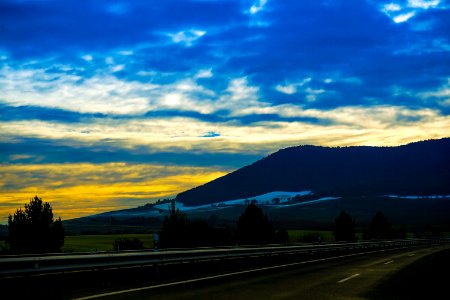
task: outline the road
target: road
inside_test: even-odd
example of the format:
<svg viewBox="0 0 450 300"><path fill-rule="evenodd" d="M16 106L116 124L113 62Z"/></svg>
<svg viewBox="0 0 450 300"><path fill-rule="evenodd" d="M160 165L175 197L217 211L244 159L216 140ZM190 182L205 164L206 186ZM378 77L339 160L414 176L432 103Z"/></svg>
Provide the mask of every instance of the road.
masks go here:
<svg viewBox="0 0 450 300"><path fill-rule="evenodd" d="M329 258L296 263L277 267L264 268L215 276L153 286L148 286L135 289L119 291L107 294L92 295L84 299L205 299L256 299L260 300L265 299L368 299L368 295L382 282L406 267L429 255L443 250L450 249L450 246L437 246L433 247L409 248L377 252L361 255L351 255L335 259Z"/></svg>

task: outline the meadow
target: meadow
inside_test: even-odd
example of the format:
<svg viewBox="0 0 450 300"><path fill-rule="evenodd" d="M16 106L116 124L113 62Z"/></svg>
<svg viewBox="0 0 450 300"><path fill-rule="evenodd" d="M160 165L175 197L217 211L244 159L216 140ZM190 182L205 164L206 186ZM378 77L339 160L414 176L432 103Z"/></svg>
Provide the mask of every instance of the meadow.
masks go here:
<svg viewBox="0 0 450 300"><path fill-rule="evenodd" d="M109 251L113 250L113 243L116 239L121 238L125 238L132 239L136 238L142 241L144 245L144 248L149 248L153 247L153 235L149 233L147 234L119 234L97 235L86 235L66 236L65 239L64 245L62 249L63 252L88 252L105 251Z"/></svg>

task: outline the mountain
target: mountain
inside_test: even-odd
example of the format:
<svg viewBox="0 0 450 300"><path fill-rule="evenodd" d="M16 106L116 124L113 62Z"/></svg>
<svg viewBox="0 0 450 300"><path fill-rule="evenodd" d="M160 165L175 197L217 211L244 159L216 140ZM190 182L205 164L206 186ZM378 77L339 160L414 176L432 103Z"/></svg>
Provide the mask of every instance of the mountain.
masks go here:
<svg viewBox="0 0 450 300"><path fill-rule="evenodd" d="M276 191L312 191L315 195L341 197L355 196L412 195L426 196L435 195L450 195L450 138L422 141L396 147L375 147L363 146L341 147L300 146L283 149L247 166L203 185L181 193L177 195L177 201L187 205L201 205L215 203L235 199L244 199Z"/></svg>

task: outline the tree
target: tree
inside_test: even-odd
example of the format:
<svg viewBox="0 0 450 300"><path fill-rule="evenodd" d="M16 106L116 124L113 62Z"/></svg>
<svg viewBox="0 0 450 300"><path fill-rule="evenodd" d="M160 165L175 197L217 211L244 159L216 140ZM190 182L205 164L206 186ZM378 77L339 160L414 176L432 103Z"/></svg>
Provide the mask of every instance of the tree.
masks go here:
<svg viewBox="0 0 450 300"><path fill-rule="evenodd" d="M29 204L25 204L24 210L21 208L17 209L13 216L9 215L8 220L9 239L8 239L10 251L20 253L32 253L59 252L64 243L64 228L60 217L54 222L52 208L48 202L43 203L42 198L36 196L31 199Z"/></svg>
<svg viewBox="0 0 450 300"><path fill-rule="evenodd" d="M272 242L274 239L274 229L272 223L269 221L267 216L263 212L255 203L250 203L244 212L239 218L237 222L237 228L236 232L237 238L240 243L253 244L262 244Z"/></svg>
<svg viewBox="0 0 450 300"><path fill-rule="evenodd" d="M344 211L342 211L340 215L335 219L335 225L334 236L336 241L351 241L355 240L355 223L354 221L349 214Z"/></svg>
<svg viewBox="0 0 450 300"><path fill-rule="evenodd" d="M369 225L368 232L368 234L369 238L374 239L381 239L390 238L392 234L392 227L382 212L378 211L372 220Z"/></svg>
<svg viewBox="0 0 450 300"><path fill-rule="evenodd" d="M176 208L175 200L172 200L169 206L169 214L165 218L160 234L160 238L159 243L162 248L173 247L183 247L186 245L187 233L186 224L187 226L186 216L180 210Z"/></svg>

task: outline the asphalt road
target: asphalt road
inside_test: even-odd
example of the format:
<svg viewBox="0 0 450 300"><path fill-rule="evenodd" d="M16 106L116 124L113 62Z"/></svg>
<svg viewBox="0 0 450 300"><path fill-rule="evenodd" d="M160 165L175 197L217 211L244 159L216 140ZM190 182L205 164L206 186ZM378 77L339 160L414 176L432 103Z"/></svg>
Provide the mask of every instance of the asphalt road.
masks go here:
<svg viewBox="0 0 450 300"><path fill-rule="evenodd" d="M256 299L260 300L267 299L367 299L372 298L369 294L381 284L402 270L431 254L450 249L450 246L438 246L429 248L402 249L359 255L350 256L337 259L324 259L316 261L296 263L288 266L264 268L254 271L239 272L232 274L223 274L219 276L202 279L193 279L187 281L114 292L107 295L92 295L94 299L197 299Z"/></svg>

